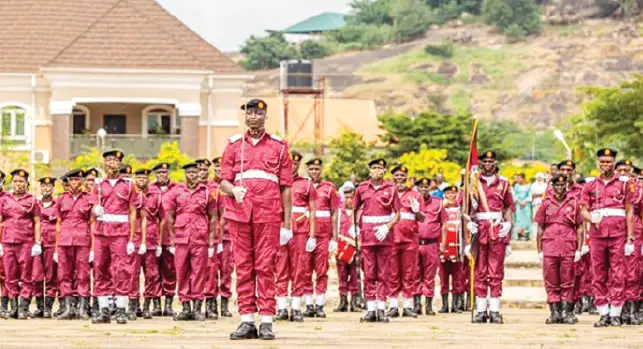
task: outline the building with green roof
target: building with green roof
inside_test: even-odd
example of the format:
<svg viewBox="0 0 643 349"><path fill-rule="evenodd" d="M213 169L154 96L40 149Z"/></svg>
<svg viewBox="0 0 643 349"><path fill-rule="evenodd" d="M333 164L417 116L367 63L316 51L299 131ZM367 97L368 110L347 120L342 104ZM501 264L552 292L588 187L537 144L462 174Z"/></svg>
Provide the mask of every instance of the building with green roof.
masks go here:
<svg viewBox="0 0 643 349"><path fill-rule="evenodd" d="M346 23L346 19L344 14L333 12L323 12L325 13L310 17L291 26L281 31L281 33L288 34L318 34L337 30L343 27Z"/></svg>

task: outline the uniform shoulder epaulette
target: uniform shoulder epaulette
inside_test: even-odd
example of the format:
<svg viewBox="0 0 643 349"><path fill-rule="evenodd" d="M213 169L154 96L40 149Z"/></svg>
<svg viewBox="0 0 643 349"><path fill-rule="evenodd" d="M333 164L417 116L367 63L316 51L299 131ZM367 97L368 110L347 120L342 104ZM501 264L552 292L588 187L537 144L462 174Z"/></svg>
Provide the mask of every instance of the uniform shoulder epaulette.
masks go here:
<svg viewBox="0 0 643 349"><path fill-rule="evenodd" d="M595 181L596 178L594 177L586 177L585 179L586 183L589 183Z"/></svg>
<svg viewBox="0 0 643 349"><path fill-rule="evenodd" d="M280 137L276 135L272 134L271 133L270 137L275 140L279 142L282 142L283 144L284 140Z"/></svg>
<svg viewBox="0 0 643 349"><path fill-rule="evenodd" d="M621 176L620 175L619 180L623 182L628 182L630 181L630 177L626 176Z"/></svg>
<svg viewBox="0 0 643 349"><path fill-rule="evenodd" d="M229 136L229 141L230 143L234 143L243 138L242 134L236 134L234 135L230 137Z"/></svg>

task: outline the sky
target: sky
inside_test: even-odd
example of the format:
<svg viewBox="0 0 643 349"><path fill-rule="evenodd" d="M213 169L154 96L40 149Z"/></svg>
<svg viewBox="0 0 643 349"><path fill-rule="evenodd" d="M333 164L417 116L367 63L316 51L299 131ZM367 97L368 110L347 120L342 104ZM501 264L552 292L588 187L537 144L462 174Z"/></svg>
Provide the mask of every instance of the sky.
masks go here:
<svg viewBox="0 0 643 349"><path fill-rule="evenodd" d="M350 0L156 0L161 5L220 50L225 52L238 51L245 40L251 35L265 35L265 31L270 29L277 30L285 28L309 17L328 11L344 13L348 12Z"/></svg>

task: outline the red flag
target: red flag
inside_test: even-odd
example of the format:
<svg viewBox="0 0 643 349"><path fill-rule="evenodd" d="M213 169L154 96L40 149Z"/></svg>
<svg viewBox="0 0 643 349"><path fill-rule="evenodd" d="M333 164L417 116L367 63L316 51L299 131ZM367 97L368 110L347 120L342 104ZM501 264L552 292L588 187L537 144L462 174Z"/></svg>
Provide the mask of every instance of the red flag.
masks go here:
<svg viewBox="0 0 643 349"><path fill-rule="evenodd" d="M474 119L474 121L470 144L470 152L466 167L465 176L464 183L465 181L465 201L464 210L465 214L469 214L470 204L471 199L470 192L471 174L477 171L478 165L479 163L477 145L478 119Z"/></svg>

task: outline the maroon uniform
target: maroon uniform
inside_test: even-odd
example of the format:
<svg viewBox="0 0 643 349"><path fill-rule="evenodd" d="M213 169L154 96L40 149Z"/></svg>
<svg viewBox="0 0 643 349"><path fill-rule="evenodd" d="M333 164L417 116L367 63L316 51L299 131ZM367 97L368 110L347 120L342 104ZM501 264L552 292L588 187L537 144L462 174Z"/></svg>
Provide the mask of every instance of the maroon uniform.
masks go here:
<svg viewBox="0 0 643 349"><path fill-rule="evenodd" d="M162 295L169 298L171 303L171 298L174 297L176 290L176 273L174 259L174 255L170 253L169 247L170 245L170 239L167 227L165 227L162 232L159 228L159 234L162 234L162 241L160 241L162 248L162 252L159 263L159 270L161 278L161 283ZM157 181L149 185L155 187L161 194L161 200L164 209L173 191L179 184L170 181L166 186L161 186ZM164 212L160 218L165 219Z"/></svg>
<svg viewBox="0 0 643 349"><path fill-rule="evenodd" d="M346 296L350 293L352 297L356 297L359 291L359 288L357 280L357 270L355 262L348 264L340 259L336 258L338 277L339 292L340 296ZM352 215L348 213L344 207L340 207L338 211L339 230L338 233L353 239L349 232L352 225L353 227Z"/></svg>
<svg viewBox="0 0 643 349"><path fill-rule="evenodd" d="M441 263L439 272L441 291L440 289L440 294L444 296L449 294L449 279L451 279L451 292L453 296L457 296L461 295L466 291L467 291L465 283L466 279L466 275L462 275L468 270L463 264L462 260L458 261L456 260L444 259ZM457 206L447 206L445 203L444 210L446 218L444 223L451 221L455 221L459 224L461 224L458 220L460 217L460 213L461 207Z"/></svg>
<svg viewBox="0 0 643 349"><path fill-rule="evenodd" d="M394 239L394 244L390 266L390 288L390 297L396 300L401 292L406 302L410 302L417 291L419 281L417 277L418 273L418 238L419 228L415 213L411 210L411 200L416 200L420 205L420 209L422 212L424 199L420 193L408 187L405 191L399 193L400 205L400 220L393 229Z"/></svg>
<svg viewBox="0 0 643 349"><path fill-rule="evenodd" d="M45 202L39 200L41 214L40 218L41 224L41 230L43 254L34 257L32 273L32 278L34 283L34 287L32 296L38 298L45 296L50 297L55 297L58 291L57 284L57 266L53 258L55 251L55 229L57 218L56 201L52 199L51 201Z"/></svg>
<svg viewBox="0 0 643 349"><path fill-rule="evenodd" d="M423 294L427 299L427 303L434 295L435 283L435 279L439 264L440 264L439 249L442 227L446 218L442 201L438 198L430 196L424 200L423 212L426 217L424 221L419 224L419 233L418 237L419 247L419 282L417 294Z"/></svg>

